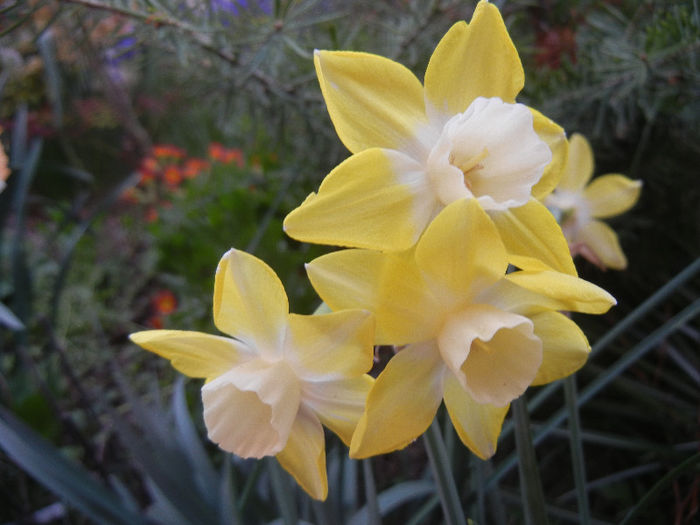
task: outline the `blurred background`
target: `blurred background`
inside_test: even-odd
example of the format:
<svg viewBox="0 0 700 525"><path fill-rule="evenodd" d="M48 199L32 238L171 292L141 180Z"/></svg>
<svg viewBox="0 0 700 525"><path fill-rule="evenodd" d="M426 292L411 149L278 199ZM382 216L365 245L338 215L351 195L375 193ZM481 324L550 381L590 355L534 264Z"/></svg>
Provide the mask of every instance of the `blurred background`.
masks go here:
<svg viewBox="0 0 700 525"><path fill-rule="evenodd" d="M275 269L284 283L294 312L311 313L319 303L306 279L303 264L328 248L301 244L283 235L281 221L348 153L338 139L327 114L313 68L313 49L350 49L381 54L405 64L421 78L433 48L453 22L471 19L475 1L421 0L5 0L0 3L0 137L5 155L0 155L0 361L0 523L261 523L299 519L314 523L366 523L372 504L364 489L374 482L384 523L441 523L442 517L421 444L374 460L364 472L336 439L328 438L330 497L324 505L308 500L274 463L235 459L205 441L197 381L182 382L167 363L127 342L128 333L146 328L171 328L215 332L210 314L214 272L220 256L232 246L255 254ZM541 482L551 523L663 523L684 524L698 519L700 492L700 334L698 298L700 287L700 11L696 0L515 0L497 2L522 59L527 81L519 99L592 142L597 174L621 173L644 182L640 202L629 212L610 221L630 262L626 271L605 271L577 258L580 275L612 292L619 304L606 316L576 318L594 346L594 355L577 377L579 426L572 429L561 385L528 391ZM485 463L470 455L447 425L445 433L464 507L476 523L523 523L512 423L509 416L495 458ZM578 504L570 450L582 452L589 513Z"/></svg>

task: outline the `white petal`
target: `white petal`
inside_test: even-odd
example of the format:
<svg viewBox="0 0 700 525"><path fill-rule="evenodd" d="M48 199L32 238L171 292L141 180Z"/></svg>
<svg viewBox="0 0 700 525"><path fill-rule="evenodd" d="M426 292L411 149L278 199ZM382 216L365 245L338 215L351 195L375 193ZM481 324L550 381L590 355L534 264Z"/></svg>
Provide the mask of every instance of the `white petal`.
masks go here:
<svg viewBox="0 0 700 525"><path fill-rule="evenodd" d="M551 161L552 155L548 146L534 131L532 114L525 105L505 103L500 98L477 97L466 111L456 115L447 122L429 158L428 169L437 197L445 204L467 195L474 195L486 210L500 210L525 204L530 198L532 188L542 176L545 166Z"/></svg>
<svg viewBox="0 0 700 525"><path fill-rule="evenodd" d="M216 443L223 449L242 457L259 457L278 454L285 446L300 404L300 383L289 366L283 362L269 363L257 358L238 366L203 386L202 397L204 408L204 419L209 439Z"/></svg>
<svg viewBox="0 0 700 525"><path fill-rule="evenodd" d="M456 377L477 403L487 403L497 406L504 406L523 393L533 380L542 361L542 343L534 334L532 321L525 317L500 310L489 305L473 305L449 317L438 337L441 355Z"/></svg>

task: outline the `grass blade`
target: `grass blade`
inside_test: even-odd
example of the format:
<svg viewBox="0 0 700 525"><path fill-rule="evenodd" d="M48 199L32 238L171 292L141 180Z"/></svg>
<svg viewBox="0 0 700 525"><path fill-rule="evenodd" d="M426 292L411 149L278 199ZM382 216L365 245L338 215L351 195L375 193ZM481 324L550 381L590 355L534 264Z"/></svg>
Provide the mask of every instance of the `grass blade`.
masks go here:
<svg viewBox="0 0 700 525"><path fill-rule="evenodd" d="M658 481L639 501L628 513L619 525L625 525L632 522L632 519L636 517L654 498L662 492L668 484L685 471L693 468L700 463L700 453L697 453L684 461L669 472Z"/></svg>
<svg viewBox="0 0 700 525"><path fill-rule="evenodd" d="M51 491L84 514L99 523L122 525L147 525L143 519L123 505L117 495L102 485L87 471L66 459L58 450L18 420L6 409L0 406L0 446L19 466Z"/></svg>
<svg viewBox="0 0 700 525"><path fill-rule="evenodd" d="M527 525L544 525L548 523L547 514L543 491L539 473L539 468L530 431L530 424L526 401L522 397L511 402L515 421L515 433L521 489L526 521Z"/></svg>
<svg viewBox="0 0 700 525"><path fill-rule="evenodd" d="M590 515L588 494L586 486L586 476L582 442L581 429L577 398L576 376L572 375L564 379L564 389L568 416L570 435L570 446L575 486L577 494L578 510L581 525L590 525Z"/></svg>
<svg viewBox="0 0 700 525"><path fill-rule="evenodd" d="M438 419L435 418L423 437L425 446L435 479L437 486L443 509L445 521L448 525L465 525L465 518L448 459L448 457L439 427Z"/></svg>

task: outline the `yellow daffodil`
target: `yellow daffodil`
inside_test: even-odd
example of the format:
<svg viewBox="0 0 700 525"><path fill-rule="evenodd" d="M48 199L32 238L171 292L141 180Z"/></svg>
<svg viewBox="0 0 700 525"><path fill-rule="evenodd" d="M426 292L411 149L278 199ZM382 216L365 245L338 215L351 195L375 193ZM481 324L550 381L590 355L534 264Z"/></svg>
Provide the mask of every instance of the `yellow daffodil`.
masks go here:
<svg viewBox="0 0 700 525"><path fill-rule="evenodd" d="M474 198L450 203L432 222L414 248L403 252L382 252L359 249L344 250L326 255L309 263L307 270L314 288L332 309L364 308L374 312L377 322L375 344L397 345L399 349L377 379L368 396L366 409L351 441L350 455L360 458L401 449L425 431L443 399L461 440L482 459L495 453L497 438L510 402L522 394L527 386L547 383L572 373L584 364L590 349L586 338L574 322L556 310L603 313L616 302L607 292L577 277L554 271L520 271L507 274L507 254L496 227Z"/></svg>
<svg viewBox="0 0 700 525"><path fill-rule="evenodd" d="M457 22L440 41L428 64L424 86L408 69L389 59L369 53L316 51L314 61L323 96L338 135L353 155L334 169L325 179L318 190L287 216L283 225L290 236L308 242L399 252L414 245L431 220L446 206L457 199L473 198L492 215L509 255L509 261L521 268L550 268L576 275L564 236L554 218L536 198L551 192L566 156L567 145L563 129L539 113L514 101L525 81L521 62L497 8L484 0L477 5L471 23Z"/></svg>
<svg viewBox="0 0 700 525"><path fill-rule="evenodd" d="M544 202L556 214L560 215L562 228L573 255L580 254L585 258L603 268L624 269L627 265L627 260L621 248L616 233L606 224L598 220L618 215L630 209L639 199L642 183L618 174L608 174L597 177L590 183L594 170L594 157L589 142L581 134L574 134L570 140L570 153L560 181L554 192L546 197Z"/></svg>
<svg viewBox="0 0 700 525"><path fill-rule="evenodd" d="M170 360L176 369L188 376L207 379L202 391L204 418L209 438L225 450L243 457L258 458L275 454L281 464L313 498L325 499L327 492L323 422L348 445L374 379L366 375L373 363L372 339L374 322L369 312L356 310L313 316L290 314L284 288L274 272L262 261L244 252L231 250L222 257L216 273L214 300L214 320L217 328L232 337L225 337L189 331L159 330L138 332L131 335L131 340L144 348Z"/></svg>

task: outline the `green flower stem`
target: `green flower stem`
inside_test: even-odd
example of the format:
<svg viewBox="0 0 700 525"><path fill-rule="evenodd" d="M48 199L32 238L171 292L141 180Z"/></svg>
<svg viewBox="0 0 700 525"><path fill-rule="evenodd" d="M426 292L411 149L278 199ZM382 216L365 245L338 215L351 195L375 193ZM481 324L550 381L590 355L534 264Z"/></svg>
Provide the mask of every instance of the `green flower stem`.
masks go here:
<svg viewBox="0 0 700 525"><path fill-rule="evenodd" d="M511 403L515 421L515 434L519 468L519 474L526 521L527 525L544 525L548 523L541 481L530 429L530 423L526 400L522 396Z"/></svg>
<svg viewBox="0 0 700 525"><path fill-rule="evenodd" d="M589 525L591 519L590 515L588 493L586 487L586 476L582 442L580 419L577 403L577 394L576 379L573 374L563 380L566 404L568 411L568 423L570 431L570 445L574 477L578 504L578 512L581 525Z"/></svg>
<svg viewBox="0 0 700 525"><path fill-rule="evenodd" d="M363 474L365 487L365 491L368 519L368 525L380 525L381 521L377 496L376 487L372 470L371 460L369 458L362 460Z"/></svg>
<svg viewBox="0 0 700 525"><path fill-rule="evenodd" d="M442 506L446 524L449 525L466 525L464 514L460 501L454 479L452 475L445 446L439 426L436 417L423 437L425 446L435 479Z"/></svg>

